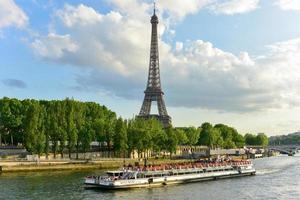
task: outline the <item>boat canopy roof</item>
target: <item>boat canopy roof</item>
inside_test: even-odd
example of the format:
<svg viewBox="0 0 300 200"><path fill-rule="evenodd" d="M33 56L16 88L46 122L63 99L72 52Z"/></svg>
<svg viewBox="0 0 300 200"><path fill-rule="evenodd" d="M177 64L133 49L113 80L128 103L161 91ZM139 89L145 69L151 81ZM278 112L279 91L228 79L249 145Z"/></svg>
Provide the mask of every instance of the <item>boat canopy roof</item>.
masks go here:
<svg viewBox="0 0 300 200"><path fill-rule="evenodd" d="M142 171L144 172L139 172L145 174L146 175L150 175L163 174L167 174L170 172L168 171Z"/></svg>
<svg viewBox="0 0 300 200"><path fill-rule="evenodd" d="M125 172L120 170L119 170L117 171L108 171L105 173L110 174L120 174Z"/></svg>

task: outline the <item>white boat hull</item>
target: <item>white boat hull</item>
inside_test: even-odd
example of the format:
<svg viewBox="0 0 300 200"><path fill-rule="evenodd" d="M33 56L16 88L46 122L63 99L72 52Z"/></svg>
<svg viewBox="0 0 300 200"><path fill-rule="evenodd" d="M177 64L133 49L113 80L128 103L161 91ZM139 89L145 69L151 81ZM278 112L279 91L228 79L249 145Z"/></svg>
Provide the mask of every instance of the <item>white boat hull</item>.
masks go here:
<svg viewBox="0 0 300 200"><path fill-rule="evenodd" d="M94 188L117 189L136 188L151 187L155 187L165 185L178 184L190 182L194 182L212 180L220 179L237 177L255 175L256 171L252 168L250 169L246 169L238 171L238 170L223 171L215 172L209 172L193 174L176 175L160 177L147 178L131 179L125 180L105 181L99 180L95 178L86 179L85 183L87 188Z"/></svg>

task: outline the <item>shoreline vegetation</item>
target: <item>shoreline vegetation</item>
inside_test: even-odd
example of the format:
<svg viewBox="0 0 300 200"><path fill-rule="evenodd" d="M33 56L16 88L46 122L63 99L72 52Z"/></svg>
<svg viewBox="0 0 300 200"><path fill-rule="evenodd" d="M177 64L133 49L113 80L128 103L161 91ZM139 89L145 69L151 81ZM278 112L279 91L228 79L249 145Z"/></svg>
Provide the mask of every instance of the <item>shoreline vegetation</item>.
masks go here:
<svg viewBox="0 0 300 200"><path fill-rule="evenodd" d="M271 136L269 139L269 144L272 145L299 145L300 143L300 132L294 132L296 133L291 133L287 135L283 135Z"/></svg>
<svg viewBox="0 0 300 200"><path fill-rule="evenodd" d="M240 134L235 128L222 124L213 125L207 122L198 127L171 127L164 129L161 123L155 119L144 120L139 118L125 119L118 117L116 113L104 106L94 102L82 102L67 98L64 100L49 100L51 101L28 99L21 100L5 97L0 100L0 148L12 147L25 148L30 155L45 156L45 160L38 163L32 163L35 168L46 168L46 166L40 167L35 167L46 163L51 155L51 160L60 157L62 162L67 158L72 162L68 164L65 163L60 166L67 168L70 166L81 168L81 165L95 167L93 161L82 164L80 159L79 154L90 152L108 152L108 158L122 160L122 165L124 160L132 158L137 159L148 159L165 157L167 154L171 159L176 152L177 147L183 145L191 147L200 146L205 146L211 149L221 148L222 149L229 149L242 148L246 145L251 145L266 146L268 143L268 138L264 133L254 134L248 133L244 135ZM2 171L17 169L17 167L10 167L6 165L0 164ZM20 163L20 169L26 168L24 163ZM99 158L104 164L106 158ZM0 151L0 163L3 156ZM54 164L48 164L51 169ZM103 167L100 163L98 167ZM72 163L74 159L76 162Z"/></svg>

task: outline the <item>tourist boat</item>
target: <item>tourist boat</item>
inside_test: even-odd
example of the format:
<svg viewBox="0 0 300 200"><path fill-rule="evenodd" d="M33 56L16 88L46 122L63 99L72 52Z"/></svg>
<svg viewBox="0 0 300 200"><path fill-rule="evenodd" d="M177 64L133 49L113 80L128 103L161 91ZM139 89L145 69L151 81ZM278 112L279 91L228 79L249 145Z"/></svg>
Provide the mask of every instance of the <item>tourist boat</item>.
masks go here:
<svg viewBox="0 0 300 200"><path fill-rule="evenodd" d="M135 188L144 187L149 187L183 183L190 182L210 180L244 176L255 175L256 171L253 166L252 162L247 160L247 161L216 162L199 162L176 164L170 164L151 166L143 167L139 166L135 167L127 167L117 171L107 171L106 176L89 176L85 178L85 184L86 188L94 188L117 189Z"/></svg>

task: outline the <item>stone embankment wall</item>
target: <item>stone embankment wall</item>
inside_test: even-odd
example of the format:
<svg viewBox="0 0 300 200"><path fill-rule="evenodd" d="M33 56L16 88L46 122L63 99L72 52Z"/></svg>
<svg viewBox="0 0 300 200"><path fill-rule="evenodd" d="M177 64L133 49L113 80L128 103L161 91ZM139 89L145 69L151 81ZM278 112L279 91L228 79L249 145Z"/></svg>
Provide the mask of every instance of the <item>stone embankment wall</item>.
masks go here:
<svg viewBox="0 0 300 200"><path fill-rule="evenodd" d="M91 169L100 169L117 168L123 166L124 161L118 160L112 160L108 161L42 161L30 162L26 161L18 162L14 161L8 162L9 161L4 162L0 162L0 171L5 172L27 171L33 171L54 170L70 170Z"/></svg>
<svg viewBox="0 0 300 200"><path fill-rule="evenodd" d="M25 150L27 149L19 148L0 148L0 157L4 157L16 155L17 156L27 156L25 155L30 154Z"/></svg>

